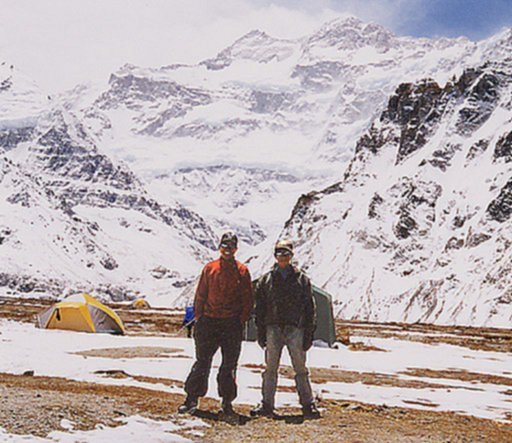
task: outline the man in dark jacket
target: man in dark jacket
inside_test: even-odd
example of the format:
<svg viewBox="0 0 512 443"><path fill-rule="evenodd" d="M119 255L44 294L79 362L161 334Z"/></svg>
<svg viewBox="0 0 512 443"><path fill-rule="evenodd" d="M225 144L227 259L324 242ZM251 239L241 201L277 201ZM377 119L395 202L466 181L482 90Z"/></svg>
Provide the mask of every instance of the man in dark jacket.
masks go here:
<svg viewBox="0 0 512 443"><path fill-rule="evenodd" d="M213 356L220 347L222 355L222 362L217 376L218 392L222 400L222 412L228 415L233 415L232 401L237 397L236 371L241 348L243 324L249 319L253 304L251 278L247 267L235 260L238 240L235 234L228 232L222 235L219 247L220 258L207 264L203 270L195 293L194 308L196 321L194 335L196 351L196 360L185 383L186 400L179 408L179 413L193 413L197 409L198 399L206 394Z"/></svg>
<svg viewBox="0 0 512 443"><path fill-rule="evenodd" d="M302 271L290 264L293 256L293 244L288 241L280 241L275 246L274 252L276 260L273 269L261 277L255 287L255 298L256 304L255 311L259 345L265 349L265 358L266 368L263 374L262 395L262 403L250 413L254 416L274 416L274 402L278 377L279 364L283 347L287 347L295 373L296 387L305 418L319 418L319 413L314 402L306 361L306 353L312 345L314 332L316 325L316 313L310 280Z"/></svg>

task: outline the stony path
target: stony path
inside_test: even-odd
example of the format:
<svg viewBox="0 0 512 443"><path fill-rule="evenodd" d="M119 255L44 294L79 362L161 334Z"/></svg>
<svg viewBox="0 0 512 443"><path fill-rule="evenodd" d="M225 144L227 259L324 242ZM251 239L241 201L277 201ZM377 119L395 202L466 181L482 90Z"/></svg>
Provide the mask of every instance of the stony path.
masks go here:
<svg viewBox="0 0 512 443"><path fill-rule="evenodd" d="M305 422L297 409L282 410L280 419L274 420L263 418L253 419L249 417L249 405L236 407L241 416L242 425L231 425L219 419L217 402L206 398L201 402L199 416L212 426L207 429L202 441L215 442L243 441L247 442L270 441L297 442L331 442L335 441L352 442L474 442L479 441L502 443L512 440L512 425L454 414L367 405L355 402L339 401L325 401L321 403L323 417L319 420ZM0 410L0 425L10 433L44 436L54 430L61 430L62 419L72 421L76 430L91 430L98 424L116 426L120 424L116 419L136 414L157 420L179 419L175 412L177 407L183 400L183 396L134 387L103 385L65 380L61 378L0 374L0 396L2 403Z"/></svg>

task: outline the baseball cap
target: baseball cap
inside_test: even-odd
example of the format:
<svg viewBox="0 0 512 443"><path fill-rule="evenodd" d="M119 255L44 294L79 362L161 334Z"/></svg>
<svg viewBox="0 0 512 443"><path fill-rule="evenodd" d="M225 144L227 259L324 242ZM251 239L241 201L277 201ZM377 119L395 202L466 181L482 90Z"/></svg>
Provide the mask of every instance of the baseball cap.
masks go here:
<svg viewBox="0 0 512 443"><path fill-rule="evenodd" d="M280 240L275 244L274 251L274 255L277 256L282 256L293 255L293 245L291 241L287 240Z"/></svg>
<svg viewBox="0 0 512 443"><path fill-rule="evenodd" d="M231 231L226 231L222 236L219 245L219 247L232 248L236 249L238 244L238 239L236 235Z"/></svg>

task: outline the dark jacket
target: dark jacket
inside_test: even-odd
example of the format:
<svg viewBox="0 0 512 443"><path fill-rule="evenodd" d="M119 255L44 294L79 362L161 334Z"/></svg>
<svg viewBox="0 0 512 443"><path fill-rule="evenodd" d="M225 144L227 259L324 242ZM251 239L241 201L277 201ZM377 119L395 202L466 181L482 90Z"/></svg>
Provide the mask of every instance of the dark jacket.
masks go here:
<svg viewBox="0 0 512 443"><path fill-rule="evenodd" d="M262 276L255 285L255 306L256 324L259 332L268 325L293 325L313 332L316 326L316 312L310 280L304 272L293 266L284 279L279 271L279 267L275 264L272 270Z"/></svg>
<svg viewBox="0 0 512 443"><path fill-rule="evenodd" d="M195 317L197 320L203 316L214 318L224 318L239 317L242 323L248 320L253 305L252 284L248 268L236 260L228 261L220 258L207 264L203 270L196 291L194 303Z"/></svg>

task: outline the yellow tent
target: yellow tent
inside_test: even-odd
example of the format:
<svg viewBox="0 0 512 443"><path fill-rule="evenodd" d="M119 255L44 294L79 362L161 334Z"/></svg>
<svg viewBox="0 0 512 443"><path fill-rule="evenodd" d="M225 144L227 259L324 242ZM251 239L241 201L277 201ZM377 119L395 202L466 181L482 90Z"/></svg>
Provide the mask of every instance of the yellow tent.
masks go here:
<svg viewBox="0 0 512 443"><path fill-rule="evenodd" d="M90 295L84 294L70 296L43 312L37 315L37 327L51 329L60 329L87 332L102 332L120 334L124 334L125 330L122 321L116 313L112 310L98 301Z"/></svg>
<svg viewBox="0 0 512 443"><path fill-rule="evenodd" d="M135 300L131 303L131 307L134 309L149 309L150 307L150 306L146 299L140 298Z"/></svg>

